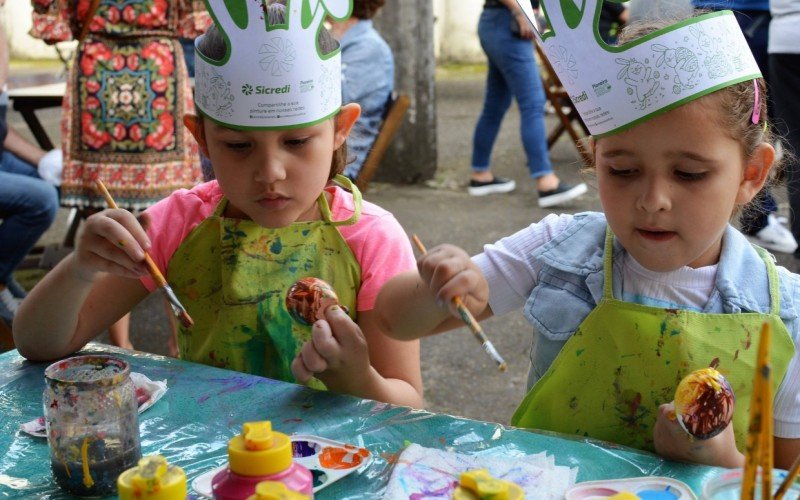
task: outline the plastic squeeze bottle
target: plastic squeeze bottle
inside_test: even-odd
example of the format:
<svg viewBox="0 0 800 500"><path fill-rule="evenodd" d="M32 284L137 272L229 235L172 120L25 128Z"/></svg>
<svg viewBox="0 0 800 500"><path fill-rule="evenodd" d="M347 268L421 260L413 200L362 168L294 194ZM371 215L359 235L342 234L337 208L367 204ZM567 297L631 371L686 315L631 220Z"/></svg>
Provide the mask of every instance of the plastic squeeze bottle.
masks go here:
<svg viewBox="0 0 800 500"><path fill-rule="evenodd" d="M486 469L477 469L461 473L459 483L454 492L452 498L454 500L524 500L525 496L524 491L521 487L514 483L491 476Z"/></svg>
<svg viewBox="0 0 800 500"><path fill-rule="evenodd" d="M311 472L303 466L293 461L291 441L287 435L273 430L270 421L244 423L242 434L235 436L229 441L228 448L229 466L212 478L212 489L214 500L246 500L255 493L258 482L271 481L283 483L288 490L307 495L313 499L313 481Z"/></svg>
<svg viewBox="0 0 800 500"><path fill-rule="evenodd" d="M162 455L150 455L139 460L138 465L127 470L120 475L117 481L119 500L185 500L187 495L187 483L186 476L181 467L173 465L171 467Z"/></svg>
<svg viewBox="0 0 800 500"><path fill-rule="evenodd" d="M249 497L248 500L308 500L311 498L304 494L288 490L285 484L278 482L268 481L258 483L255 494Z"/></svg>

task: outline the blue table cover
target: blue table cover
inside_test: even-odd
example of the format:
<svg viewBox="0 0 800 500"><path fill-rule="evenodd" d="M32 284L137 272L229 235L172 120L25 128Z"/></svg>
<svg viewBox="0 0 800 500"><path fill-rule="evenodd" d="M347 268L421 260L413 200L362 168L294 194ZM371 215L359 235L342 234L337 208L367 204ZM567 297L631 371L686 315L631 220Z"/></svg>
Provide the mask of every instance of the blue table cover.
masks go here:
<svg viewBox="0 0 800 500"><path fill-rule="evenodd" d="M153 380L167 380L168 392L153 407L140 414L142 455L159 453L186 471L190 483L197 476L226 462L227 441L241 430L242 422L270 419L275 429L285 433L312 434L368 448L375 456L369 466L319 491L315 498L324 499L381 498L392 472L392 462L409 442L466 454L514 457L545 451L555 456L556 465L579 467L578 481L657 475L671 477L684 481L698 494L707 479L718 474L722 469L666 461L654 455L597 441L532 431L423 411L309 389L302 386L160 356L123 350L93 342L79 354L94 352L116 355L131 363L132 371L143 373ZM52 479L47 441L18 431L21 424L43 415L42 396L45 385L43 372L48 363L30 363L12 350L0 356L0 497L35 498L67 498Z"/></svg>

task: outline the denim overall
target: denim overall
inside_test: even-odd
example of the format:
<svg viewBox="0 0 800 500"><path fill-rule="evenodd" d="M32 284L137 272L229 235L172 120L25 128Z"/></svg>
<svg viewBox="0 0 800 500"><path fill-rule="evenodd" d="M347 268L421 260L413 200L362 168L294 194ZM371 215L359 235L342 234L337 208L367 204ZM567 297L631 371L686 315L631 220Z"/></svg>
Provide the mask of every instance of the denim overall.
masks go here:
<svg viewBox="0 0 800 500"><path fill-rule="evenodd" d="M604 253L604 281L602 298L563 346L544 376L531 389L511 419L513 425L554 431L605 440L654 452L653 433L659 405L672 401L677 385L684 376L694 370L718 363L718 369L729 381L736 397L733 425L738 449L744 450L759 334L763 322L771 322L774 333L771 352L774 392L780 385L794 352L794 344L779 315L780 299L777 269L765 251L758 249L769 274L770 313L709 313L653 307L618 300L613 295L612 273L613 235L607 229Z"/></svg>

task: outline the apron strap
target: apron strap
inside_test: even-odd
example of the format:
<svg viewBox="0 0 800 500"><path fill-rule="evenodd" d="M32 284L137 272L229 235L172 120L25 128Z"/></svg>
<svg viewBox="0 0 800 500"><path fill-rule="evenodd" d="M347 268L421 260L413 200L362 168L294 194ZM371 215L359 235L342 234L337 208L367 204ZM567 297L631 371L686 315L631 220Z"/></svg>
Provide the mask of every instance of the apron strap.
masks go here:
<svg viewBox="0 0 800 500"><path fill-rule="evenodd" d="M332 214L326 198L323 191L318 199L319 206L322 214L323 220L330 223L335 226L342 226L351 225L357 222L360 218L362 206L362 195L358 189L349 178L338 173L333 179L336 184L338 184L352 193L354 205L353 215L348 219L340 221L336 221L332 220Z"/></svg>
<svg viewBox="0 0 800 500"><path fill-rule="evenodd" d="M770 299L770 313L778 316L780 313L780 297L779 280L776 267L769 253L765 250L757 245L753 245L766 265L768 276ZM612 282L613 270L613 244L614 236L609 226L607 225L604 248L604 286L603 297L609 299L613 299L613 286Z"/></svg>
<svg viewBox="0 0 800 500"><path fill-rule="evenodd" d="M771 255L764 249L756 245L752 245L760 255L766 266L768 275L770 299L770 313L779 316L780 312L780 297L779 278L777 273L777 269Z"/></svg>
<svg viewBox="0 0 800 500"><path fill-rule="evenodd" d="M606 231L604 250L604 288L603 297L606 299L613 299L613 287L612 283L613 269L613 244L614 236L609 226L607 226Z"/></svg>

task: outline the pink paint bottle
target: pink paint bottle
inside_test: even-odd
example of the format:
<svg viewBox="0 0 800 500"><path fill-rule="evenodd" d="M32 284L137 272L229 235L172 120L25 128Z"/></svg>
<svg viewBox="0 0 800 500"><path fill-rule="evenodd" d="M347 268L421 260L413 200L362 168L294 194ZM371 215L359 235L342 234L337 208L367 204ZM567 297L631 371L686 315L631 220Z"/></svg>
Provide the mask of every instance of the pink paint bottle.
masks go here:
<svg viewBox="0 0 800 500"><path fill-rule="evenodd" d="M313 499L313 480L311 472L303 466L293 462L292 445L288 435L273 430L269 421L244 423L242 434L236 436L229 441L228 450L229 466L212 478L212 489L214 500L245 500L255 494L258 482L273 481L285 484L288 490L307 495Z"/></svg>

